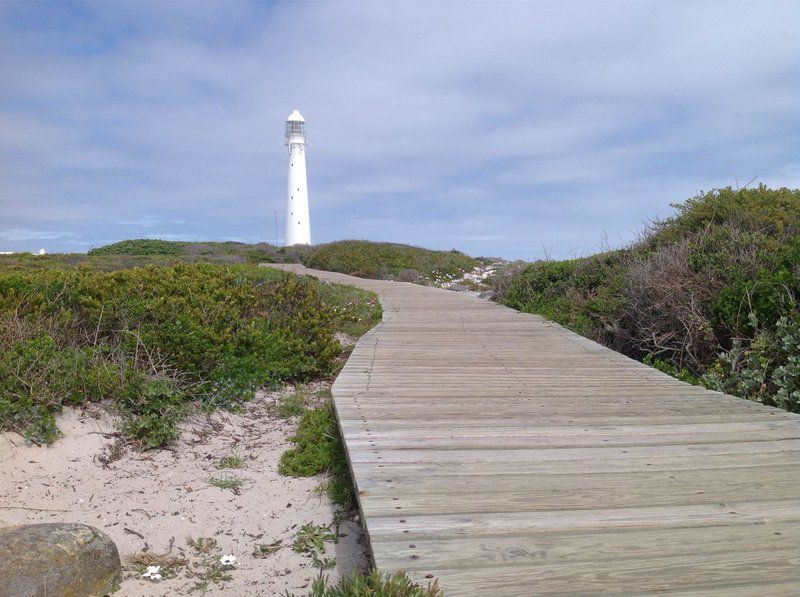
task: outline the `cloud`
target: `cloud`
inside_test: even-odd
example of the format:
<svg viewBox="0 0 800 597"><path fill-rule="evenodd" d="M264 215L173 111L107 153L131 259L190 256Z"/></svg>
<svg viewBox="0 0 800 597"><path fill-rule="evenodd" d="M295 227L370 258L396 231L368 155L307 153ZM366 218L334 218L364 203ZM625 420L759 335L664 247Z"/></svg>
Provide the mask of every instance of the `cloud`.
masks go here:
<svg viewBox="0 0 800 597"><path fill-rule="evenodd" d="M8 228L4 229L0 229L0 240L11 241L24 241L43 240L64 239L77 240L79 237L72 233L63 231L55 231L37 230L18 228Z"/></svg>
<svg viewBox="0 0 800 597"><path fill-rule="evenodd" d="M505 4L173 3L4 4L0 9L0 208L4 226L31 230L67 227L75 235L74 250L86 248L80 244L160 232L172 238L265 240L274 238L274 209L282 219L286 166L281 123L298 106L310 122L308 154L313 235L318 242L346 237L383 239L513 257L535 257L546 245L555 257L596 249L605 234L617 244L630 240L646 218L668 214L668 204L694 195L697 191L758 177L772 185L798 184L796 148L800 146L800 42L795 30L800 11L797 4L509 3Z"/></svg>
<svg viewBox="0 0 800 597"><path fill-rule="evenodd" d="M181 225L187 222L185 219L166 219L157 215L148 214L144 214L132 220L127 220L117 221L116 224L120 226L135 228L150 228L168 225Z"/></svg>

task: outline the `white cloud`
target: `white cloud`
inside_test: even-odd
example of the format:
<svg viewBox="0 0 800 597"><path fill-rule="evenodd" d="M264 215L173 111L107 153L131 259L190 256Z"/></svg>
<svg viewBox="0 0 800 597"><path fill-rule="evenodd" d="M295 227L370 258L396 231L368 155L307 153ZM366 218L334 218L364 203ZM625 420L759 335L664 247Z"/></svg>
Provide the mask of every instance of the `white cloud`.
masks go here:
<svg viewBox="0 0 800 597"><path fill-rule="evenodd" d="M9 241L24 241L41 240L64 239L79 239L79 237L71 232L63 231L40 230L20 228L6 228L0 230L0 240Z"/></svg>

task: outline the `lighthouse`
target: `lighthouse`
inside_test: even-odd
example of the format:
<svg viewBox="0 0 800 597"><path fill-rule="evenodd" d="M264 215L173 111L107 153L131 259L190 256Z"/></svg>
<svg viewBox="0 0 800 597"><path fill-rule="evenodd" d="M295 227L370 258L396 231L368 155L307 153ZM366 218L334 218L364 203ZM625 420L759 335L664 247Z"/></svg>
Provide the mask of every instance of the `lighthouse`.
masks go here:
<svg viewBox="0 0 800 597"><path fill-rule="evenodd" d="M307 141L305 120L296 108L287 119L285 127L285 143L288 148L289 166L288 164L285 240L285 245L289 246L302 244L311 245L309 203L307 181L305 151Z"/></svg>

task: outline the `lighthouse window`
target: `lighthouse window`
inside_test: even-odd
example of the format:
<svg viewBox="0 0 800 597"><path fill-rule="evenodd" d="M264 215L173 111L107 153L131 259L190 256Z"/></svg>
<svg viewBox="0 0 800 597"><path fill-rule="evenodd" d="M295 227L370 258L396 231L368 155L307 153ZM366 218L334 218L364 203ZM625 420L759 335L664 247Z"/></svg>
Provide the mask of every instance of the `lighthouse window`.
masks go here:
<svg viewBox="0 0 800 597"><path fill-rule="evenodd" d="M305 134L304 128L304 123L296 121L288 121L285 128L285 132L287 136L292 135L301 135Z"/></svg>

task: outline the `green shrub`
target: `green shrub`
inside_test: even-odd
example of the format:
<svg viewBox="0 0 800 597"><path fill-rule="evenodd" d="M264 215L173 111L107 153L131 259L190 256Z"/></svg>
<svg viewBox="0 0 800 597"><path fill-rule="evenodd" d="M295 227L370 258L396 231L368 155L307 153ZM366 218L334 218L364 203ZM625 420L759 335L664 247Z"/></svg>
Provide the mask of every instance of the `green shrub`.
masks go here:
<svg viewBox="0 0 800 597"><path fill-rule="evenodd" d="M335 564L335 558L325 556L326 550L326 543L330 542L337 543L339 538L338 533L333 531L330 526L318 525L311 523L305 523L296 534L291 548L294 552L306 555L311 558L314 566L322 570L332 568Z"/></svg>
<svg viewBox="0 0 800 597"><path fill-rule="evenodd" d="M703 384L710 388L785 409L794 412L800 412L800 316L793 319L781 317L773 330L768 328L760 329L755 338L745 348L740 340L735 341L731 349L720 354L718 359L702 378ZM758 324L753 316L752 326L757 328Z"/></svg>
<svg viewBox="0 0 800 597"><path fill-rule="evenodd" d="M755 188L735 189L728 187L700 194L682 203L672 204L677 213L672 217L654 222L643 242L650 247L674 243L687 235L732 223L746 230L758 231L776 240L777 245L786 233L792 233L800 228L800 212L797 205L800 200L800 190L791 190L786 188L770 189L762 184Z"/></svg>
<svg viewBox="0 0 800 597"><path fill-rule="evenodd" d="M382 318L382 311L377 296L373 293L349 286L333 284L324 284L318 290L325 303L331 307L333 317L338 330L355 338L359 337L379 323Z"/></svg>
<svg viewBox="0 0 800 597"><path fill-rule="evenodd" d="M144 449L150 449L164 445L180 436L176 424L187 412L187 393L179 388L175 380L165 379L143 379L139 378L127 388L124 397L117 401L117 406L127 415L122 427L123 433L129 437L139 441Z"/></svg>
<svg viewBox="0 0 800 597"><path fill-rule="evenodd" d="M302 245L291 247L277 247L266 243L248 244L236 242L204 242L170 241L155 239L138 239L136 240L127 240L92 249L87 254L92 257L139 256L181 257L188 261L200 261L227 264L268 263L299 263L302 257L311 249Z"/></svg>
<svg viewBox="0 0 800 597"><path fill-rule="evenodd" d="M52 336L43 330L30 330L31 336L15 339L5 336L0 354L0 423L3 429L17 430L34 443L51 443L58 435L53 414L59 412L63 404L76 404L122 394L127 382L125 371L116 363L108 359L108 352L101 347L69 347L59 348ZM8 331L15 329L9 325Z"/></svg>
<svg viewBox="0 0 800 597"><path fill-rule="evenodd" d="M90 255L109 255L116 254L139 255L177 255L182 254L189 243L180 241L169 241L154 239L135 239L133 240L126 240L101 247L92 249L87 253Z"/></svg>
<svg viewBox="0 0 800 597"><path fill-rule="evenodd" d="M444 594L438 587L438 583L434 580L424 587L408 578L405 572L400 571L393 574L384 575L378 569L367 572L355 571L351 577L342 578L337 584L332 585L324 578L315 579L309 597L440 597ZM287 596L291 597L288 591Z"/></svg>
<svg viewBox="0 0 800 597"><path fill-rule="evenodd" d="M436 251L401 244L348 240L315 246L303 259L303 264L310 268L339 272L364 278L381 279L396 279L423 283L440 282L454 279L475 268L479 261L455 250L449 251Z"/></svg>
<svg viewBox="0 0 800 597"><path fill-rule="evenodd" d="M603 337L606 324L613 321L623 299L620 295L621 277L623 273L622 259L626 255L618 250L585 258L566 261L545 261L532 263L512 277L502 299L506 305L527 312L539 314L584 335L598 339Z"/></svg>
<svg viewBox="0 0 800 597"><path fill-rule="evenodd" d="M58 433L53 416L63 405L103 399L112 399L124 415L123 431L146 447L162 445L177 436L176 422L185 415L190 404L198 402L210 408L232 406L251 397L256 387L330 377L338 369L341 348L334 334L353 327L340 313L343 301L369 321L357 323L361 328L380 318L380 310L373 295L271 270L249 266L224 267L202 263L153 266L104 272L91 268L91 261L78 267L20 268L18 264L0 271L0 419L3 429L17 430L34 442L52 442Z"/></svg>
<svg viewBox="0 0 800 597"><path fill-rule="evenodd" d="M299 477L313 476L324 473L330 474L331 478L325 487L329 496L333 502L349 509L355 502L349 469L332 404L330 399L315 409L305 411L302 415L296 433L290 440L296 445L282 455L278 470L283 475Z"/></svg>
<svg viewBox="0 0 800 597"><path fill-rule="evenodd" d="M656 358L653 354L647 354L642 361L642 362L660 371L687 383L694 385L700 385L700 380L686 368L678 368L668 361Z"/></svg>

